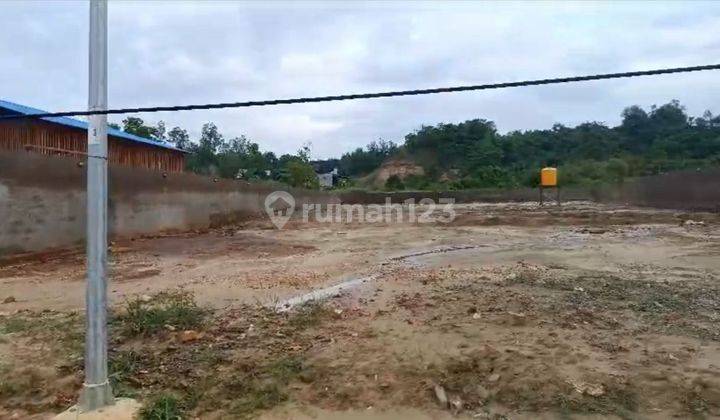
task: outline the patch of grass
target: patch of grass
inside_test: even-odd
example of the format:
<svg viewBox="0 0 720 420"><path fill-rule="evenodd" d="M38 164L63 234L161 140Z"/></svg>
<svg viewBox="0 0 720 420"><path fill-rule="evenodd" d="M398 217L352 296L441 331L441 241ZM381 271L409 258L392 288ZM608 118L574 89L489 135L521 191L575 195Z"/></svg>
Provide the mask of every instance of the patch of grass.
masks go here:
<svg viewBox="0 0 720 420"><path fill-rule="evenodd" d="M75 312L65 313L59 313L48 311L34 313L20 313L12 316L0 317L0 334L11 334L15 333L19 334L37 336L41 338L52 336L52 342L60 345L58 350L75 355L82 355L84 335L84 318Z"/></svg>
<svg viewBox="0 0 720 420"><path fill-rule="evenodd" d="M638 299L638 302L632 304L631 308L637 311L652 314L663 314L669 312L685 312L689 307L689 302L680 299L673 291L663 287L654 287L647 290L646 294Z"/></svg>
<svg viewBox="0 0 720 420"><path fill-rule="evenodd" d="M286 389L288 384L300 378L302 374L307 368L301 359L297 357L286 357L260 365L252 364L238 366L238 372L230 380L226 382L224 395L230 394L237 396L230 406L230 410L234 416L242 418L252 417L257 411L269 409L288 400Z"/></svg>
<svg viewBox="0 0 720 420"><path fill-rule="evenodd" d="M696 418L704 418L704 414L708 411L708 401L699 393L695 391L690 391L681 396L681 400L688 412L692 414Z"/></svg>
<svg viewBox="0 0 720 420"><path fill-rule="evenodd" d="M205 366L211 367L219 364L226 361L227 357L224 352L216 347L202 347L195 350L192 355L192 359L193 363Z"/></svg>
<svg viewBox="0 0 720 420"><path fill-rule="evenodd" d="M133 385L129 383L130 378L136 373L140 366L141 362L141 358L139 354L131 350L118 352L110 355L108 366L110 374L109 379L113 390L116 396L121 397L135 397L137 394Z"/></svg>
<svg viewBox="0 0 720 420"><path fill-rule="evenodd" d="M14 317L3 320L1 332L7 334L21 332L28 332L34 329L38 322L38 320L21 317Z"/></svg>
<svg viewBox="0 0 720 420"><path fill-rule="evenodd" d="M294 379L302 372L304 367L302 360L298 357L287 357L278 360L268 365L266 370L274 379L283 383L287 383Z"/></svg>
<svg viewBox="0 0 720 420"><path fill-rule="evenodd" d="M0 364L0 398L5 398L9 397L13 395L17 392L16 385L10 381L10 377L9 375L12 369L11 365L5 364Z"/></svg>
<svg viewBox="0 0 720 420"><path fill-rule="evenodd" d="M174 291L172 292L162 292L149 299L136 298L126 302L124 309L116 318L115 322L119 323L124 333L131 336L143 335L148 336L163 330L167 325L183 330L200 328L204 323L209 311L198 306L195 301L192 293L183 291Z"/></svg>
<svg viewBox="0 0 720 420"><path fill-rule="evenodd" d="M142 408L139 414L140 420L176 420L184 418L184 408L180 400L175 395L164 393L152 397Z"/></svg>
<svg viewBox="0 0 720 420"><path fill-rule="evenodd" d="M3 374L0 378L0 399L10 398L17 399L16 403L28 399L35 397L42 394L42 390L47 387L46 378L36 367L30 366L17 371L12 375L7 375ZM42 404L38 404L36 409L42 408Z"/></svg>
<svg viewBox="0 0 720 420"><path fill-rule="evenodd" d="M286 401L288 398L287 394L275 383L265 383L251 382L246 388L242 394L231 404L230 411L235 415L241 418L247 418L252 416L255 412L272 408Z"/></svg>
<svg viewBox="0 0 720 420"><path fill-rule="evenodd" d="M10 398L11 397L18 394L19 390L17 384L16 384L5 378L0 379L0 399Z"/></svg>
<svg viewBox="0 0 720 420"><path fill-rule="evenodd" d="M311 301L300 306L290 314L289 322L290 326L299 329L306 329L318 326L326 320L338 318L338 314L335 313L333 309L326 306L319 302Z"/></svg>
<svg viewBox="0 0 720 420"><path fill-rule="evenodd" d="M491 403L496 403L521 411L538 412L557 410L561 416L570 417L571 414L612 414L625 418L632 418L638 407L638 395L631 385L617 381L610 377L597 378L596 383L602 384L603 395L593 396L578 393L558 370L547 367L517 364L514 357L491 347L487 347L461 356L449 358L444 363L437 365L429 365L427 371L419 374L426 378L423 383L437 384L443 387L449 396L458 396L463 401L465 409L477 410ZM414 373L408 370L408 375L417 375L417 368Z"/></svg>
<svg viewBox="0 0 720 420"><path fill-rule="evenodd" d="M508 286L519 284L566 292L563 298L564 304L576 307L593 307L597 309L614 309L621 310L628 309L641 315L651 322L662 321L668 313L677 313L687 317L714 321L713 315L719 308L720 291L715 284L695 284L690 287L685 283L669 283L639 276L630 277L598 272L587 272L580 275L548 275L535 271L522 271L505 279Z"/></svg>
<svg viewBox="0 0 720 420"><path fill-rule="evenodd" d="M557 395L555 401L562 414L578 413L579 414L601 414L605 415L612 414L624 419L634 419L639 405L637 392L631 386L616 384L605 384L606 394L596 397L585 395L563 393Z"/></svg>
<svg viewBox="0 0 720 420"><path fill-rule="evenodd" d="M0 334L8 334L4 337L9 341L23 346L10 350L14 360L15 366L3 365L0 369L0 405L7 409L22 409L32 414L66 407L68 393L73 393L72 386L68 384L60 391L56 382L60 377L78 371L72 368L82 353L83 345L83 318L77 313L62 314L50 311L36 312L25 311L0 318ZM33 343L41 343L45 347L42 351L54 352L46 361L49 365L29 363L22 352L35 351ZM25 347L28 341L32 347ZM72 367L68 373L67 367ZM55 369L50 368L54 363Z"/></svg>

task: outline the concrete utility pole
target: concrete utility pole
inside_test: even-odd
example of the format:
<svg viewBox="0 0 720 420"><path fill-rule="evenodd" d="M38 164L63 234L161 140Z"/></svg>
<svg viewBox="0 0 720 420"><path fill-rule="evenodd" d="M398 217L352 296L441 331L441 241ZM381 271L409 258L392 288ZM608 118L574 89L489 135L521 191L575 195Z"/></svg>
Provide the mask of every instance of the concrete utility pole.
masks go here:
<svg viewBox="0 0 720 420"><path fill-rule="evenodd" d="M87 169L87 263L86 310L85 379L80 401L80 411L91 411L114 403L107 370L107 201L107 115L91 115L89 119ZM89 60L89 111L107 110L107 0L90 0Z"/></svg>

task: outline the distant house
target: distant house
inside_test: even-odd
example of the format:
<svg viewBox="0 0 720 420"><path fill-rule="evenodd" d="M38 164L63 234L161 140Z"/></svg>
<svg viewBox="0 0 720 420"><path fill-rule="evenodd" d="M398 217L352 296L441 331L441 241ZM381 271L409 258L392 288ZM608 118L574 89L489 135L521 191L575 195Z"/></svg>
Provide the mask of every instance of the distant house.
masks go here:
<svg viewBox="0 0 720 420"><path fill-rule="evenodd" d="M235 176L235 179L245 179L247 175L248 171L248 170L244 168L239 168Z"/></svg>
<svg viewBox="0 0 720 420"><path fill-rule="evenodd" d="M337 159L329 159L325 160L318 160L310 162L316 174L320 188L331 188L336 185L339 178L338 173L338 167L341 162Z"/></svg>
<svg viewBox="0 0 720 420"><path fill-rule="evenodd" d="M338 171L335 167L331 172L325 173L316 173L318 180L320 188L332 188L335 184L338 177Z"/></svg>
<svg viewBox="0 0 720 420"><path fill-rule="evenodd" d="M87 138L88 122L65 117L38 118L0 120L0 149L15 151L25 151L60 156L81 157L87 155ZM167 144L108 127L108 162L112 165L118 165L173 172L180 172L184 169L186 152ZM0 100L0 116L9 115L29 115L47 112L8 101Z"/></svg>

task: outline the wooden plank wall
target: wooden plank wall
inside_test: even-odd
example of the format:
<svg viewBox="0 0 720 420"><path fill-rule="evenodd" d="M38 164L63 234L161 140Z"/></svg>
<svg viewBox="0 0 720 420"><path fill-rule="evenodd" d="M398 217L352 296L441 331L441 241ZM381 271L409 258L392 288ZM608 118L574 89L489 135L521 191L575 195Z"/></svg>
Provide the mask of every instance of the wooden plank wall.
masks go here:
<svg viewBox="0 0 720 420"><path fill-rule="evenodd" d="M86 131L79 129L37 120L0 122L0 148L12 151L25 151L52 155L81 158L87 154L87 135ZM108 159L110 164L144 168L169 172L183 172L185 160L184 153L177 151L143 144L120 138L109 136L108 140L109 144Z"/></svg>

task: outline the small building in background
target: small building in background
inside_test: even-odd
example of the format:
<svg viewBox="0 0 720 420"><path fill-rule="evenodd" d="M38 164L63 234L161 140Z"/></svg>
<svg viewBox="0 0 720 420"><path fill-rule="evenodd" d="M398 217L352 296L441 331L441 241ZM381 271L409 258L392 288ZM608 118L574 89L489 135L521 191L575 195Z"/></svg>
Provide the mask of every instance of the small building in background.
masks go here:
<svg viewBox="0 0 720 420"><path fill-rule="evenodd" d="M320 188L332 188L336 183L338 176L338 171L335 167L331 172L325 173L316 173L318 180Z"/></svg>
<svg viewBox="0 0 720 420"><path fill-rule="evenodd" d="M338 159L329 159L325 160L309 161L316 174L320 188L331 188L338 184L339 174L338 167L340 163Z"/></svg>
<svg viewBox="0 0 720 420"><path fill-rule="evenodd" d="M28 118L4 120L0 119L0 149L15 151L25 151L50 155L83 158L87 155L87 138L88 122L66 117L49 117L47 118ZM110 165L118 165L156 170L166 172L180 172L184 170L186 152L169 144L138 136L116 129L108 128L108 161ZM31 115L47 112L8 101L0 100L0 116L15 115Z"/></svg>

